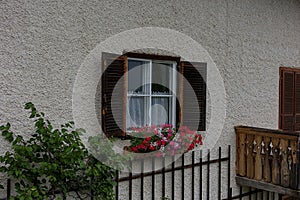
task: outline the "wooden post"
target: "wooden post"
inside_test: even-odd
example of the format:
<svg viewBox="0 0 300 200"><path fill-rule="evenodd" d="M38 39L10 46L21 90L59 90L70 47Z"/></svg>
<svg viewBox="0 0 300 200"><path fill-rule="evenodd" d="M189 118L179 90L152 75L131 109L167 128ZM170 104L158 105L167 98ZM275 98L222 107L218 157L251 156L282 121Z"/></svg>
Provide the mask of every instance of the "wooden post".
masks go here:
<svg viewBox="0 0 300 200"><path fill-rule="evenodd" d="M242 176L246 176L246 144L246 135L242 133L238 133L238 149L237 149L239 153L237 158L238 174L238 175Z"/></svg>
<svg viewBox="0 0 300 200"><path fill-rule="evenodd" d="M276 184L280 184L280 169L279 152L279 139L277 138L273 138L272 141L273 145L272 152L273 156L272 169L272 183Z"/></svg>
<svg viewBox="0 0 300 200"><path fill-rule="evenodd" d="M292 189L293 188L296 189L298 184L297 182L298 182L297 178L298 178L296 174L300 173L296 171L298 171L297 167L298 163L297 158L297 141L291 141L291 155L292 159L291 168L290 185Z"/></svg>
<svg viewBox="0 0 300 200"><path fill-rule="evenodd" d="M285 187L288 187L289 185L290 173L288 163L288 140L282 139L280 143L281 161L281 185Z"/></svg>
<svg viewBox="0 0 300 200"><path fill-rule="evenodd" d="M253 152L255 157L254 158L254 163L255 161L254 166L255 166L254 171L254 179L259 180L263 179L262 178L262 165L261 152L261 148L262 138L263 137L256 135L254 139L254 142L257 144L254 144L254 147Z"/></svg>
<svg viewBox="0 0 300 200"><path fill-rule="evenodd" d="M254 139L253 135L248 134L246 138L246 156L247 162L246 166L247 170L247 177L252 179L253 177L254 179L254 170L252 153L253 149L253 139Z"/></svg>
<svg viewBox="0 0 300 200"><path fill-rule="evenodd" d="M265 149L265 154L264 167L263 172L264 170L263 176L263 180L267 182L271 182L271 168L270 164L271 160L270 155L270 150L271 150L269 146L270 144L270 137L265 137L264 141Z"/></svg>

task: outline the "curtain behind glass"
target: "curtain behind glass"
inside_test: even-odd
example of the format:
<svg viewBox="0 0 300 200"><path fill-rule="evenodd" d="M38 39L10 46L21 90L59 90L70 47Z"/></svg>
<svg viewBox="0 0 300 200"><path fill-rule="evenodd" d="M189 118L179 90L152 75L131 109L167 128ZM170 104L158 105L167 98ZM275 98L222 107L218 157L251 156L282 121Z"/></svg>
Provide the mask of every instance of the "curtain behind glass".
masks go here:
<svg viewBox="0 0 300 200"><path fill-rule="evenodd" d="M127 128L136 127L140 127L145 125L145 106L144 97L129 97L127 103L127 115L126 126Z"/></svg>
<svg viewBox="0 0 300 200"><path fill-rule="evenodd" d="M169 116L169 97L154 97L152 98L151 113L151 117L152 125L157 125L166 124L170 123Z"/></svg>

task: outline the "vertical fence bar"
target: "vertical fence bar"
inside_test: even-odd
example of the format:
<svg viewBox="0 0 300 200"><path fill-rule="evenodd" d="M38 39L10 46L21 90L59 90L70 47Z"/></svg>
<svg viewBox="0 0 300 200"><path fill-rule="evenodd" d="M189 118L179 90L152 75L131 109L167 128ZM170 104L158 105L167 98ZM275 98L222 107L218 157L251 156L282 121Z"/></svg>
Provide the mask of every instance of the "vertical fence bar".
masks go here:
<svg viewBox="0 0 300 200"><path fill-rule="evenodd" d="M221 147L219 147L219 149L218 156L219 154L218 161L218 199L221 200Z"/></svg>
<svg viewBox="0 0 300 200"><path fill-rule="evenodd" d="M172 178L171 176L172 180L171 179L172 183L172 194L171 197L172 195L172 200L176 199L175 198L175 169L174 171L175 165L175 156L172 156Z"/></svg>
<svg viewBox="0 0 300 200"><path fill-rule="evenodd" d="M129 174L129 200L132 200L132 162L131 160L129 164L130 166L130 170L131 170Z"/></svg>
<svg viewBox="0 0 300 200"><path fill-rule="evenodd" d="M92 186L91 188L91 192L90 190L91 198L89 199L94 200L94 192ZM92 176L91 178L91 182L92 184L94 180L94 176Z"/></svg>
<svg viewBox="0 0 300 200"><path fill-rule="evenodd" d="M230 182L231 176L230 169L231 171L231 147L232 146L228 145L228 178L227 182L228 188L228 193L227 191L228 195L228 199L230 195L229 196L231 186Z"/></svg>
<svg viewBox="0 0 300 200"><path fill-rule="evenodd" d="M243 188L244 187L240 186L239 191L239 200L242 200L242 195L241 197L243 190Z"/></svg>
<svg viewBox="0 0 300 200"><path fill-rule="evenodd" d="M199 174L199 200L202 200L202 181L203 183L202 176L202 169L203 161L202 154L202 150L200 150L200 159L199 163L200 161Z"/></svg>
<svg viewBox="0 0 300 200"><path fill-rule="evenodd" d="M229 200L232 200L232 188L230 188L229 193Z"/></svg>
<svg viewBox="0 0 300 200"><path fill-rule="evenodd" d="M145 199L144 198L144 159L141 159L141 184L140 182L141 186L140 191L141 193L140 194L141 200Z"/></svg>
<svg viewBox="0 0 300 200"><path fill-rule="evenodd" d="M155 157L152 157L152 200L155 200Z"/></svg>
<svg viewBox="0 0 300 200"><path fill-rule="evenodd" d="M258 200L258 192L256 188L255 195L255 200Z"/></svg>
<svg viewBox="0 0 300 200"><path fill-rule="evenodd" d="M249 191L249 200L253 199L252 198L252 193L251 195L252 189L250 186Z"/></svg>
<svg viewBox="0 0 300 200"><path fill-rule="evenodd" d="M195 159L194 161L195 157L195 153L196 152L192 151L192 189L191 187L192 193L192 200L194 200L194 192L195 194L194 187L194 181L195 183L194 176L195 176L194 169L195 165L194 167L195 163Z"/></svg>
<svg viewBox="0 0 300 200"><path fill-rule="evenodd" d="M265 199L264 198L264 192L263 191L259 194L261 194L260 197L261 200Z"/></svg>
<svg viewBox="0 0 300 200"><path fill-rule="evenodd" d="M181 187L182 191L182 200L184 200L184 153L182 156L181 170L182 176L182 189Z"/></svg>
<svg viewBox="0 0 300 200"><path fill-rule="evenodd" d="M11 195L11 181L9 178L7 181L7 199L10 199Z"/></svg>
<svg viewBox="0 0 300 200"><path fill-rule="evenodd" d="M210 200L210 150L208 150L207 157L207 200Z"/></svg>
<svg viewBox="0 0 300 200"><path fill-rule="evenodd" d="M119 192L119 172L120 171L116 170L116 188L115 186L116 194L115 199L118 200Z"/></svg>
<svg viewBox="0 0 300 200"><path fill-rule="evenodd" d="M163 157L162 160L162 168L163 166L162 171L162 197L165 197L165 157Z"/></svg>

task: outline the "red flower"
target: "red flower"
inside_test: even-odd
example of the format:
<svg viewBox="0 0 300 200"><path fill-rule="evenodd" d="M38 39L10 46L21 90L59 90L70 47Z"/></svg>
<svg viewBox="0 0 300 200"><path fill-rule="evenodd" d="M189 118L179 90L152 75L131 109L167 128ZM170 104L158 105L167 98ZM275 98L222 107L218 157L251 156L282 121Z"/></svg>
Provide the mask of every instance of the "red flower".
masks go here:
<svg viewBox="0 0 300 200"><path fill-rule="evenodd" d="M138 148L136 147L132 147L131 149L133 150L131 151L138 152Z"/></svg>
<svg viewBox="0 0 300 200"><path fill-rule="evenodd" d="M195 146L193 142L189 147L188 150L190 150L194 149L194 145Z"/></svg>
<svg viewBox="0 0 300 200"><path fill-rule="evenodd" d="M157 142L157 146L160 146L161 145L161 141L159 140L157 141L155 142Z"/></svg>
<svg viewBox="0 0 300 200"><path fill-rule="evenodd" d="M149 148L151 151L155 150L155 147L151 145Z"/></svg>

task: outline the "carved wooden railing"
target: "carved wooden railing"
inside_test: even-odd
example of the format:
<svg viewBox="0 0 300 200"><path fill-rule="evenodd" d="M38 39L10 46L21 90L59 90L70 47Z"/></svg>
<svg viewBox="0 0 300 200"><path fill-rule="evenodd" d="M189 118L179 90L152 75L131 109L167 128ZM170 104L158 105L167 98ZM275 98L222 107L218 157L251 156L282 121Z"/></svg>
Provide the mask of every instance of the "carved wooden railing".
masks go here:
<svg viewBox="0 0 300 200"><path fill-rule="evenodd" d="M300 133L296 132L289 132L259 128L240 126L235 127L236 135L236 173L238 177L247 177L245 178L256 180L260 183L269 183L296 190L298 195L300 190Z"/></svg>

